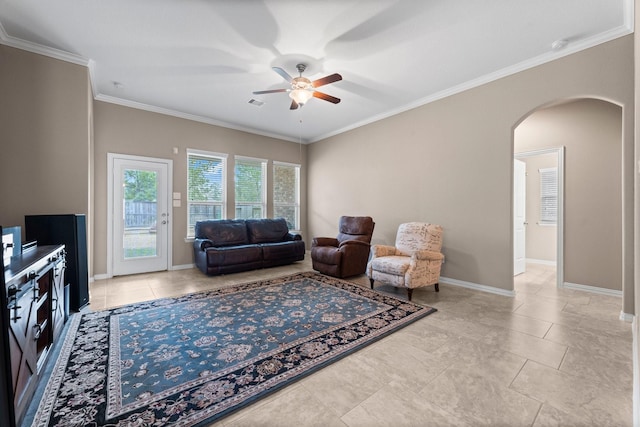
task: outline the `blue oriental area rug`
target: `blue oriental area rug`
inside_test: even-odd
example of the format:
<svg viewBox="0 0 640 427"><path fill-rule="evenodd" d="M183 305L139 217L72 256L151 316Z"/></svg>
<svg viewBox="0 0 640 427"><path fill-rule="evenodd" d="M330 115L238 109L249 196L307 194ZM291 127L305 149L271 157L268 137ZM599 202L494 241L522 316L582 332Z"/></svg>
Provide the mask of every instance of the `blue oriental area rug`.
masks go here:
<svg viewBox="0 0 640 427"><path fill-rule="evenodd" d="M357 350L413 321L432 313L435 309L402 300L341 280L310 272L167 299L156 300L97 312L74 315L57 361L34 419L33 426L191 426L208 424L243 406Z"/></svg>

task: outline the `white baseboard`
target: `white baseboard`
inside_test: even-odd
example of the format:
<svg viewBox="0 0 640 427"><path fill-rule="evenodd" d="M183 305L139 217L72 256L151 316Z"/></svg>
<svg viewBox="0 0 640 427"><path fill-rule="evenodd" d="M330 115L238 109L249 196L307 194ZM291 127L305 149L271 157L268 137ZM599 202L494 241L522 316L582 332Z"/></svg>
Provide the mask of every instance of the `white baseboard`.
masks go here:
<svg viewBox="0 0 640 427"><path fill-rule="evenodd" d="M515 297L516 294L514 290L507 290L490 286L478 284L472 282L468 282L444 277L439 277L440 282L453 285L475 290L504 296Z"/></svg>
<svg viewBox="0 0 640 427"><path fill-rule="evenodd" d="M598 287L587 285L577 284L568 282L564 282L562 287L566 289L578 290L588 292L604 295L623 298L622 291Z"/></svg>
<svg viewBox="0 0 640 427"><path fill-rule="evenodd" d="M538 264L545 265L556 266L557 264L557 262L552 260L543 260L537 259L527 258L525 259L526 263Z"/></svg>
<svg viewBox="0 0 640 427"><path fill-rule="evenodd" d="M622 311L621 311L619 316L619 320L629 323L631 323L634 321L635 317L633 314L625 313Z"/></svg>
<svg viewBox="0 0 640 427"><path fill-rule="evenodd" d="M178 270L183 270L190 269L195 267L195 264L186 264L182 265L176 265L172 266L168 269L169 271ZM110 279L114 277L107 274L95 274L91 281L96 280L101 280Z"/></svg>
<svg viewBox="0 0 640 427"><path fill-rule="evenodd" d="M182 265L176 265L172 266L169 270L180 270L191 269L195 267L195 264L186 264Z"/></svg>

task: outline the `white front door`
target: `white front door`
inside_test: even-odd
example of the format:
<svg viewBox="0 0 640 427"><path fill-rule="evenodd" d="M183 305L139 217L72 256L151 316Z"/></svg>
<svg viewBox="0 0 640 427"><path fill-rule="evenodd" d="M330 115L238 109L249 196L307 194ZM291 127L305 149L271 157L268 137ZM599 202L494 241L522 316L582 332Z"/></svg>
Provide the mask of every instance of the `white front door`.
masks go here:
<svg viewBox="0 0 640 427"><path fill-rule="evenodd" d="M525 253L525 226L526 222L525 215L526 187L526 163L520 160L514 158L514 196L513 194L514 205L513 209L514 213L513 221L514 229L514 275L524 273L526 268Z"/></svg>
<svg viewBox="0 0 640 427"><path fill-rule="evenodd" d="M170 229L168 182L171 160L146 158L109 154L109 161L112 179L111 192L111 242L112 276L167 270L169 265Z"/></svg>

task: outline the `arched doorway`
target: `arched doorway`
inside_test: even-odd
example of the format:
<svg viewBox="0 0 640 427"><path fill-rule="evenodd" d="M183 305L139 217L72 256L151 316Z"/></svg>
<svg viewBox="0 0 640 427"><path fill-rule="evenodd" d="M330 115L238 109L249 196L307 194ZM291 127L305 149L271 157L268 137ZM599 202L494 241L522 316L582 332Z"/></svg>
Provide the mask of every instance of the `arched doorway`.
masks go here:
<svg viewBox="0 0 640 427"><path fill-rule="evenodd" d="M528 153L544 152L562 147L566 148L566 166L558 165L566 177L562 186L566 198L559 200L561 211L565 212L564 219L560 218L557 230L557 254L548 257L537 255L527 256L527 261L553 261L557 268L557 286L584 290L618 296L622 296L623 245L622 202L623 193L622 174L622 107L610 102L591 98L565 100L540 107L525 116L514 129L514 157ZM528 210L526 234L533 236L537 231L538 237L528 239L527 255L545 253L532 246L544 244L541 234L549 235L549 224L545 224ZM527 179L535 182L539 181L539 169L528 172Z"/></svg>

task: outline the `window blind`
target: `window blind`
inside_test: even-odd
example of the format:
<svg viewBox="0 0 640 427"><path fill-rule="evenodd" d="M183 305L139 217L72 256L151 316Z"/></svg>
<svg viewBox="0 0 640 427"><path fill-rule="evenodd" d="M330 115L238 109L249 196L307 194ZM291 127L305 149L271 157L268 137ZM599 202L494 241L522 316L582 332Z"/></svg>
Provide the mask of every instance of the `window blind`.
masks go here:
<svg viewBox="0 0 640 427"><path fill-rule="evenodd" d="M235 162L235 196L236 218L240 219L257 218L262 218L266 216L265 198L266 180L266 160L236 157Z"/></svg>
<svg viewBox="0 0 640 427"><path fill-rule="evenodd" d="M194 228L197 221L213 219L223 219L225 216L225 178L226 158L220 156L210 155L202 153L188 152L187 157L188 164L187 173L187 192L188 224L187 237L194 237Z"/></svg>
<svg viewBox="0 0 640 427"><path fill-rule="evenodd" d="M274 217L281 217L286 219L289 229L299 231L300 229L299 219L300 213L300 206L299 202L300 196L300 165L274 162L273 169L273 173L274 185L273 189Z"/></svg>
<svg viewBox="0 0 640 427"><path fill-rule="evenodd" d="M557 222L557 199L558 195L557 178L557 168L546 168L542 169L539 169L540 181L540 224L555 225Z"/></svg>

